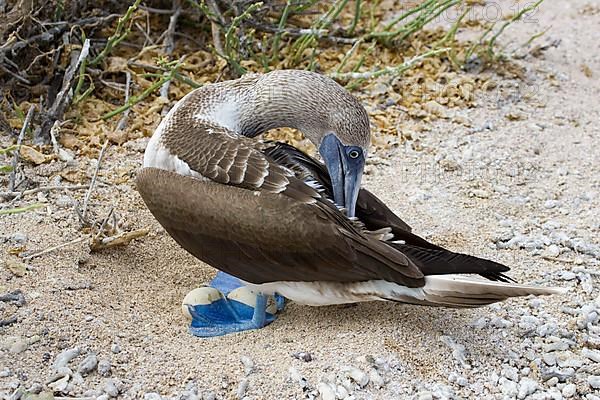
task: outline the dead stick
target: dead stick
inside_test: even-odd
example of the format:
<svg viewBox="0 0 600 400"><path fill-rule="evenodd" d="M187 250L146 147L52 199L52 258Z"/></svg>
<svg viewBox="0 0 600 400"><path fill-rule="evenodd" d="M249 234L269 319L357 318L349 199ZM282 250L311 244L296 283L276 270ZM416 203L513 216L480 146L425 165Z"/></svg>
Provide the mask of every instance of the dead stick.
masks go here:
<svg viewBox="0 0 600 400"><path fill-rule="evenodd" d="M31 105L29 109L25 119L23 125L17 140L17 146L15 151L13 160L12 165L12 169L9 180L9 184L8 188L10 192L14 191L15 185L16 175L21 147L22 142L28 127L30 123L33 116L34 109L34 105Z"/></svg>
<svg viewBox="0 0 600 400"><path fill-rule="evenodd" d="M108 146L109 142L110 141L106 140L101 150L98 158L97 165L95 170L88 190L84 199L82 211L82 216L84 221L86 221L86 216L88 204L90 197L94 187L104 154Z"/></svg>
<svg viewBox="0 0 600 400"><path fill-rule="evenodd" d="M168 57L173 53L175 46L175 33L178 19L182 11L181 6L179 0L173 0L173 7L174 11L170 18L168 28L166 32L164 43L165 45L165 53ZM163 98L168 99L168 94L171 80L167 80L163 85L160 90L160 96Z"/></svg>
<svg viewBox="0 0 600 400"><path fill-rule="evenodd" d="M50 138L50 130L56 120L62 119L65 111L71 99L71 92L70 90L74 82L75 72L79 70L79 67L83 61L88 56L90 48L90 41L86 39L79 53L74 52L71 56L71 62L64 75L61 89L57 95L54 102L48 111L48 117L44 122L43 120L41 128L39 131L39 137L34 137L34 142L43 143L47 143Z"/></svg>
<svg viewBox="0 0 600 400"><path fill-rule="evenodd" d="M23 256L23 260L29 260L33 258L41 256L61 248L65 247L82 242L89 239L90 237L86 235L71 241L50 247L37 253L24 257Z"/></svg>
<svg viewBox="0 0 600 400"><path fill-rule="evenodd" d="M127 124L127 121L130 110L130 108L127 108L123 114L117 125L117 130L123 130ZM130 92L131 74L129 71L126 71L126 79L125 100L125 104L128 104L130 96Z"/></svg>
<svg viewBox="0 0 600 400"><path fill-rule="evenodd" d="M15 196L22 196L34 194L41 192L47 191L70 190L78 190L85 189L89 188L89 185L74 185L70 186L44 186L33 189L26 190L21 192L17 191L4 192L0 192L0 198L7 198Z"/></svg>

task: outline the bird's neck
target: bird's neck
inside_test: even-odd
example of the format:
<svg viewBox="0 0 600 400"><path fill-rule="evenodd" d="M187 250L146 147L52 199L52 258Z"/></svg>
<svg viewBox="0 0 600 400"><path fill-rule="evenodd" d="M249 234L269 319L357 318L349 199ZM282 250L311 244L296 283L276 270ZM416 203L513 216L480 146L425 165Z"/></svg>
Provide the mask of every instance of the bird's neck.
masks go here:
<svg viewBox="0 0 600 400"><path fill-rule="evenodd" d="M198 100L188 103L197 105L196 116L201 119L205 118L238 134L250 137L254 137L272 129L287 127L297 129L303 133L307 138L317 144L326 129L324 124L326 119L323 115L326 109L326 105L319 105L302 93L302 88L289 85L274 85L267 81L259 80L255 75L248 78L209 86L197 92Z"/></svg>

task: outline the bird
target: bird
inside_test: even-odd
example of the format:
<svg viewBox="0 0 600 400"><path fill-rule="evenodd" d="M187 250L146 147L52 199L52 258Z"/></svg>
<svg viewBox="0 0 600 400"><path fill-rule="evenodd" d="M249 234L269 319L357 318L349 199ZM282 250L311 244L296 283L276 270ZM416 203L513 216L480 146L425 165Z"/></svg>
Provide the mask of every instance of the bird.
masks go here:
<svg viewBox="0 0 600 400"><path fill-rule="evenodd" d="M277 308L268 305L275 295L303 304L315 306L351 303L376 300L448 307L478 307L518 296L561 294L564 289L516 284L507 274L509 268L497 262L444 249L416 235L408 225L371 192L360 187L371 137L369 116L359 100L331 78L318 73L301 70L277 70L264 74L246 74L238 79L207 84L190 92L174 105L156 129L145 150L143 165L136 178L137 189L150 212L176 242L195 257L219 270L216 284L199 290L201 300L187 306L193 319L191 330L196 336L214 336L263 327L275 319L274 314L282 307L281 297L276 297ZM280 127L296 128L317 147L321 161L288 144L262 139L263 132Z"/></svg>

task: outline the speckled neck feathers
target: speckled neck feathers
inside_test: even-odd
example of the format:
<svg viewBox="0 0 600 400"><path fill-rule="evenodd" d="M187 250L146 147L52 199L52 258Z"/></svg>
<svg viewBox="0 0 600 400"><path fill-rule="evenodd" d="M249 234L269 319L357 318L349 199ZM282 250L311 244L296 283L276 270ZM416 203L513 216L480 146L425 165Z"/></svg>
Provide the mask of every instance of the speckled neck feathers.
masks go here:
<svg viewBox="0 0 600 400"><path fill-rule="evenodd" d="M344 144L351 144L367 148L369 143L369 123L367 113L357 100L333 80L318 74L304 71L285 70L272 72L264 75L249 74L237 80L208 85L189 94L176 112L192 115L199 120L207 120L244 136L253 137L274 128L287 127L298 129L317 146L325 133L334 132Z"/></svg>

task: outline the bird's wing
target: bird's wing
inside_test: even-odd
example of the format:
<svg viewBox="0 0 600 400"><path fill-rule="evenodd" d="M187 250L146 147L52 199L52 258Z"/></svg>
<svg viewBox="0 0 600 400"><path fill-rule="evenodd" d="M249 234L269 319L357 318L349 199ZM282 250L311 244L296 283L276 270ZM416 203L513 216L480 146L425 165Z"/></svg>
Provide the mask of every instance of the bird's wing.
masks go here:
<svg viewBox="0 0 600 400"><path fill-rule="evenodd" d="M319 183L323 188L328 198L333 198L332 186L330 177L325 165L292 146L279 142L265 142L264 153L275 160L280 164L295 171L297 175L303 176L306 179L313 179ZM356 217L370 230L376 230L384 228L390 228L395 235L399 237L405 233L411 233L411 227L401 219L373 194L367 190L360 188L356 206Z"/></svg>
<svg viewBox="0 0 600 400"><path fill-rule="evenodd" d="M361 188L356 207L356 217L370 230L389 228L394 237L389 241L389 245L403 253L414 262L425 275L435 275L465 273L478 274L491 280L510 281L503 273L509 271L508 267L493 261L450 251L434 244L412 233L411 228L396 215L380 200L373 193ZM277 142L267 142L264 152L281 164L295 171L296 175L308 180L315 179L323 189L326 196L333 199L331 181L325 165L309 156L292 146Z"/></svg>
<svg viewBox="0 0 600 400"><path fill-rule="evenodd" d="M182 130L176 135L163 135L162 145L205 179L183 175L154 168L145 168L138 174L137 183L138 189L151 212L180 245L197 257L215 267L249 282L258 283L277 281L334 281L347 282L382 279L413 287L421 287L424 283L423 274L405 255L369 234L348 218L317 190L296 177L293 171L280 165L260 151L261 143L237 136L222 127L196 121L179 120L175 119L164 128Z"/></svg>

